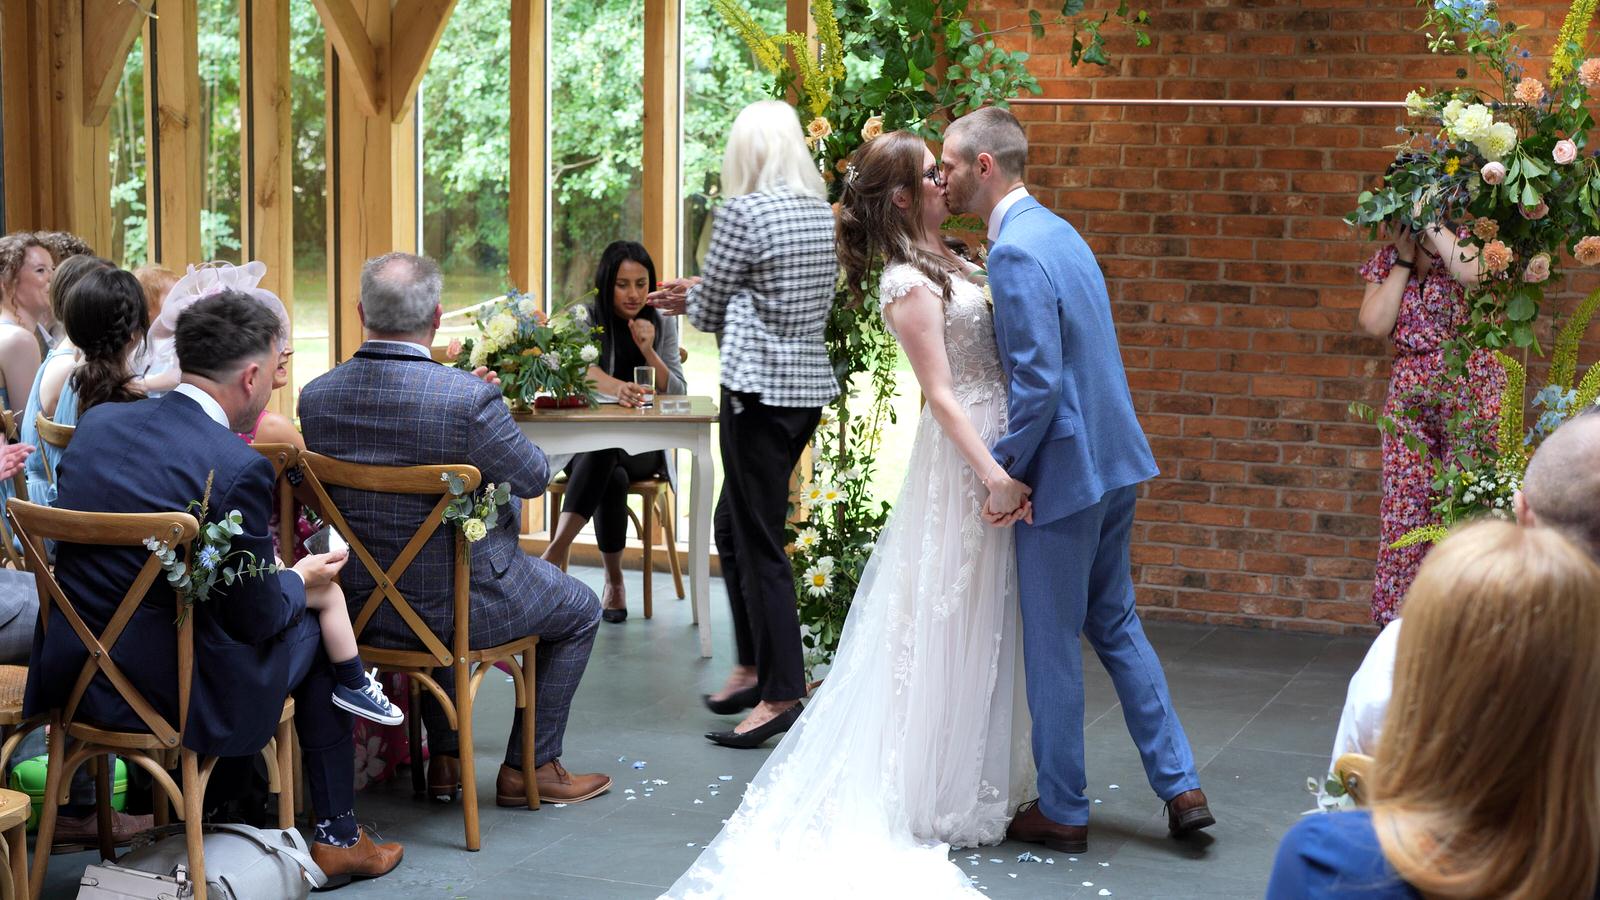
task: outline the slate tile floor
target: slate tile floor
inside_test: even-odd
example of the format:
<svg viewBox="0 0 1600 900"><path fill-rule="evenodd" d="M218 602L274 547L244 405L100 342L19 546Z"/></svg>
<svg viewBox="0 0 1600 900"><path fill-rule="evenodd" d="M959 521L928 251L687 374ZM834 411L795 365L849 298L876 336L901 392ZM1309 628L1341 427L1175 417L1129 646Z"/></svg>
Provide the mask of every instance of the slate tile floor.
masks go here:
<svg viewBox="0 0 1600 900"><path fill-rule="evenodd" d="M651 898L683 871L737 805L742 785L756 772L766 754L711 747L700 733L735 721L709 715L698 699L721 683L733 654L724 594L714 579L712 603L716 658L699 659L687 603L672 600L670 579L658 577L655 620L639 618L639 576L630 572L634 617L622 626L603 625L566 736L564 762L575 771L607 771L617 780L613 793L591 802L535 812L502 810L493 805L493 780L501 756L512 691L500 676L485 680L477 717L483 850L465 853L459 811L412 801L407 776L358 794L359 817L406 846L405 863L388 877L341 890L340 898ZM1160 653L1219 824L1197 839L1179 843L1167 837L1160 802L1150 793L1108 678L1086 651L1088 767L1094 805L1089 852L1076 859L1015 843L955 853L956 860L996 898L1260 898L1279 837L1313 801L1303 788L1307 777L1324 772L1346 682L1364 654L1368 639L1295 635L1261 631L1150 623L1146 628ZM70 898L89 853L53 858L47 896ZM1015 861L1026 850L1054 860L1053 865ZM599 569L573 570L598 589Z"/></svg>

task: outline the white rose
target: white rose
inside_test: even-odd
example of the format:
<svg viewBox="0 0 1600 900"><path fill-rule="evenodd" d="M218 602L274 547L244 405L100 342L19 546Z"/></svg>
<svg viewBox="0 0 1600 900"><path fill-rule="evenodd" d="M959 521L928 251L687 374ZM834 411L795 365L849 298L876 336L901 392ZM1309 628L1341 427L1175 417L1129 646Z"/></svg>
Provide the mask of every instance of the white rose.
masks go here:
<svg viewBox="0 0 1600 900"><path fill-rule="evenodd" d="M482 540L487 534L487 527L481 519L473 518L465 521L462 526L463 535L470 542L476 542Z"/></svg>
<svg viewBox="0 0 1600 900"><path fill-rule="evenodd" d="M515 318L508 313L499 313L490 319L485 328L486 335L499 343L504 343L508 341L515 335L518 326Z"/></svg>
<svg viewBox="0 0 1600 900"><path fill-rule="evenodd" d="M1428 112L1428 105L1427 98L1414 89L1406 95L1404 102L1409 115L1418 118L1425 116Z"/></svg>
<svg viewBox="0 0 1600 900"><path fill-rule="evenodd" d="M583 347L580 351L580 357L585 364L592 364L597 360L600 354L599 349L594 345L590 344Z"/></svg>
<svg viewBox="0 0 1600 900"><path fill-rule="evenodd" d="M523 316L530 318L534 316L538 309L537 303L530 297L525 297L518 302L517 307L518 313Z"/></svg>
<svg viewBox="0 0 1600 900"><path fill-rule="evenodd" d="M1441 119L1443 124L1447 130L1453 129L1459 116L1466 108L1465 104L1459 99L1451 99L1441 111Z"/></svg>

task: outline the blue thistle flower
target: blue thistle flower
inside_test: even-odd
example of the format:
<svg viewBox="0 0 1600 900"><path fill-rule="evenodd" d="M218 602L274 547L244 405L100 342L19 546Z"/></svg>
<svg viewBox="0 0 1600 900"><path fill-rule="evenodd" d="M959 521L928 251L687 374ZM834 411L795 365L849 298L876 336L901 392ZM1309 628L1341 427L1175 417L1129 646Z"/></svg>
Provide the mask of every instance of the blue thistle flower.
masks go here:
<svg viewBox="0 0 1600 900"><path fill-rule="evenodd" d="M199 552L196 561L196 567L209 571L214 569L221 563L222 555L215 547L205 546Z"/></svg>

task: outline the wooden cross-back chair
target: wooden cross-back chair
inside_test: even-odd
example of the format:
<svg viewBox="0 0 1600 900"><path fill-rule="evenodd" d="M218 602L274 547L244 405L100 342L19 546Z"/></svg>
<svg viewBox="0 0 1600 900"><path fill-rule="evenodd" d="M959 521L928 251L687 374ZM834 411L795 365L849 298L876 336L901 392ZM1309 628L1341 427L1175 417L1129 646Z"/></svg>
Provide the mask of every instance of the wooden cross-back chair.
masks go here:
<svg viewBox="0 0 1600 900"><path fill-rule="evenodd" d="M268 460L273 466L278 522L277 546L279 556L288 564L294 564L293 549L297 538L296 525L295 498L293 488L284 473L298 470L301 451L293 444L258 442L251 447Z"/></svg>
<svg viewBox="0 0 1600 900"><path fill-rule="evenodd" d="M36 414L35 423L41 442L47 444L60 450L64 450L69 444L75 430L74 426L57 424L41 412ZM47 457L43 457L46 477L50 484L54 484L56 478L53 466Z"/></svg>
<svg viewBox="0 0 1600 900"><path fill-rule="evenodd" d="M1335 773L1346 791L1358 807L1366 807L1369 797L1369 781L1375 765L1373 757L1358 753L1344 753L1335 762Z"/></svg>
<svg viewBox="0 0 1600 900"><path fill-rule="evenodd" d="M11 500L7 510L29 556L39 588L42 608L57 610L87 651L87 658L63 706L50 711L49 763L37 847L48 848L53 838L58 810L73 772L87 760L95 757L99 832L101 855L111 859L111 754L115 754L146 770L184 820L190 875L197 900L205 899L206 886L202 847L201 812L205 787L218 758L202 756L182 745L195 667L192 611L176 623L178 720L176 725L155 709L111 655L129 622L164 571L153 551L99 635L91 630L44 561L44 540L118 547L142 547L145 539L154 537L175 546L193 541L199 527L195 518L185 513L114 514L67 511ZM146 727L143 731L112 730L77 721L78 707L95 675L102 675ZM288 699L281 714L276 738L263 750L271 789L279 795L280 827L292 828L292 792L287 788L290 720L294 705ZM50 853L37 852L32 871L31 896L40 896ZM181 784L167 772L173 755L178 759Z"/></svg>
<svg viewBox="0 0 1600 900"><path fill-rule="evenodd" d="M8 523L0 515L0 544L4 545L0 553L0 563L8 564L13 568L21 570L26 568L26 560L18 550ZM3 433L7 442L15 442L19 440L19 424L11 410L0 410L0 429ZM28 500L28 493L25 473L20 470L12 476L13 495L24 500Z"/></svg>
<svg viewBox="0 0 1600 900"><path fill-rule="evenodd" d="M470 648L470 545L457 529L452 538L455 550L451 590L453 601L453 632L448 646L426 623L396 585L442 523L445 510L454 498L442 477L448 473L463 479L470 494L482 483L479 471L470 465L434 465L399 467L359 465L308 452L301 454L299 497L345 538L353 558L347 565L363 565L375 582L353 623L362 660L383 670L410 675L412 705L408 719L414 790L422 795L420 693L425 688L439 701L449 722L459 735L466 847L475 852L480 846L472 729L473 701L483 679L496 663L504 663L513 673L516 708L523 710L522 751L525 762L534 760L534 660L538 636L529 636L490 648L475 650ZM366 547L366 536L353 529L327 493L328 485L366 492L434 496L440 498L395 559L384 564ZM400 616L422 649L397 649L371 646L361 640L362 632L386 603ZM455 696L453 702L432 675L435 668L451 668ZM525 778L526 802L531 809L540 806L536 778Z"/></svg>

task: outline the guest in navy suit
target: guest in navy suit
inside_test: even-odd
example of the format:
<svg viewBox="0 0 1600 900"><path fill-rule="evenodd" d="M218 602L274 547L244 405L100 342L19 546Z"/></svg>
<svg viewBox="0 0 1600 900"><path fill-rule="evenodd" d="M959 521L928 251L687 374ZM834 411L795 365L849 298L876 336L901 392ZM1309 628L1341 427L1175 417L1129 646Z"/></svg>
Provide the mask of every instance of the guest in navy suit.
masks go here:
<svg viewBox="0 0 1600 900"><path fill-rule="evenodd" d="M1279 849L1267 891L1268 898L1573 898L1594 896L1600 868L1600 753L1600 659L1592 646L1600 627L1600 569L1584 547L1554 528L1529 528L1491 519L1462 528L1431 550L1405 598L1405 627L1400 633L1394 673L1395 688L1370 780L1370 810L1307 816L1290 829Z"/></svg>
<svg viewBox="0 0 1600 900"><path fill-rule="evenodd" d="M368 261L362 272L360 310L367 340L353 358L305 386L298 405L306 446L313 452L364 465L400 466L463 463L477 467L486 483L508 484L512 498L541 496L550 478L546 456L519 431L498 388L483 379L433 361L429 348L441 318L442 277L434 261L407 253L392 253ZM526 807L525 776L532 768L542 801L565 803L584 801L610 789L609 776L569 773L559 761L571 701L588 662L600 619L600 603L592 589L548 563L520 551L520 501L514 500L484 538L471 546L470 646L492 647L531 635L537 636L535 760L521 758L521 711L515 719L497 781L497 804ZM380 564L395 560L434 505L434 498L328 487L331 498ZM454 543L446 528L431 536L397 585L432 631L448 642L453 632ZM430 743L429 792L436 798L452 798L460 786L459 737L432 696L426 695L422 712ZM390 604L383 604L359 636L363 644L408 649L418 647L417 638ZM375 588L371 574L362 566L350 566L341 577L350 598L365 598ZM441 672L438 679L446 693L454 690L453 679Z"/></svg>
<svg viewBox="0 0 1600 900"><path fill-rule="evenodd" d="M244 529L231 546L267 561L273 558L269 527L274 478L270 462L238 440L236 432L254 423L270 396L282 327L275 313L247 295L226 290L196 303L179 320L175 342L184 380L162 398L101 404L85 411L59 469L57 508L91 512L134 513L183 510L204 494L210 476L210 519L239 510ZM356 824L350 716L333 705L334 673L323 649L317 618L305 611L343 600L333 580L344 560L342 553L303 558L293 569L216 587L210 599L194 608L195 668L183 745L202 754L226 757L254 756L273 735L285 697L295 696L298 735L306 765L309 799L317 821L313 857L334 882L385 874L399 863L403 850L396 844L376 845ZM176 633L177 599L164 579L158 579L111 654L159 714L177 722ZM61 542L55 575L94 633L101 632L148 556L142 548L112 548ZM85 660L86 651L58 611L52 611L49 629L36 636L25 705L29 716L63 705ZM92 681L79 706L79 717L113 728L143 730L145 725L101 674Z"/></svg>

